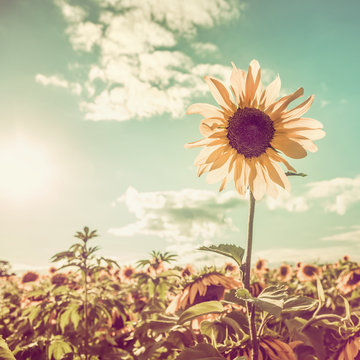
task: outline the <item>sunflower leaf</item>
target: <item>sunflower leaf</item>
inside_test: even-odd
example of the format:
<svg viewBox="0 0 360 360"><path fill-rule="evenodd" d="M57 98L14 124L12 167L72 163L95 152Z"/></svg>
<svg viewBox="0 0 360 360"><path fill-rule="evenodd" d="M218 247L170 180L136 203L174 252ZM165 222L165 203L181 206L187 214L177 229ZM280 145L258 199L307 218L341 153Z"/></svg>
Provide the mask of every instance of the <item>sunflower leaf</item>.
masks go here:
<svg viewBox="0 0 360 360"><path fill-rule="evenodd" d="M291 313L303 311L308 311L312 310L317 303L317 301L318 300L303 296L295 296L289 298L285 300L282 312L282 314L286 314Z"/></svg>
<svg viewBox="0 0 360 360"><path fill-rule="evenodd" d="M223 307L220 301L207 301L207 302L203 302L190 307L181 314L178 320L178 324L182 324L188 321L190 321L200 316L212 313L220 313L223 311Z"/></svg>
<svg viewBox="0 0 360 360"><path fill-rule="evenodd" d="M221 244L219 245L212 245L208 247L207 246L203 246L198 249L200 250L209 251L217 253L231 258L240 266L241 266L243 257L245 252L246 251L242 248L232 244Z"/></svg>
<svg viewBox="0 0 360 360"><path fill-rule="evenodd" d="M177 360L224 360L225 358L221 356L221 355L212 345L204 343L201 343L196 345L196 346L192 348L188 348L184 349L176 359Z"/></svg>
<svg viewBox="0 0 360 360"><path fill-rule="evenodd" d="M0 336L0 359L7 360L15 360L15 359L14 355L13 355L4 339Z"/></svg>

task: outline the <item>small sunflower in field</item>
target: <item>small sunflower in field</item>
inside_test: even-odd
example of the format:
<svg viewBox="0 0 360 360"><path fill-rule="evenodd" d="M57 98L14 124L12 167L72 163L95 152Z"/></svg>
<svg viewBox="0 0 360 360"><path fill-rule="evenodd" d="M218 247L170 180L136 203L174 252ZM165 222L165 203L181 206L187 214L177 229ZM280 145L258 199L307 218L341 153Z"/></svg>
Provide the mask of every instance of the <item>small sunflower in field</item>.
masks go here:
<svg viewBox="0 0 360 360"><path fill-rule="evenodd" d="M121 270L121 279L124 281L129 281L133 276L136 272L135 268L130 265L126 266Z"/></svg>
<svg viewBox="0 0 360 360"><path fill-rule="evenodd" d="M68 282L67 281L68 279L66 274L62 273L57 273L53 275L50 280L53 285L63 285Z"/></svg>
<svg viewBox="0 0 360 360"><path fill-rule="evenodd" d="M337 288L340 293L344 295L346 295L350 293L355 289L359 287L360 287L360 268L359 268L352 270L341 275L337 281Z"/></svg>
<svg viewBox="0 0 360 360"><path fill-rule="evenodd" d="M266 287L266 285L262 282L257 281L250 284L250 289L249 287L250 294L254 297L258 297L258 296Z"/></svg>
<svg viewBox="0 0 360 360"><path fill-rule="evenodd" d="M308 281L312 281L316 280L317 277L321 277L322 275L322 270L320 267L310 264L301 264L301 265L297 272L297 278L302 282Z"/></svg>
<svg viewBox="0 0 360 360"><path fill-rule="evenodd" d="M195 274L195 268L191 265L189 264L185 266L181 271L181 276L182 278L190 276L193 274Z"/></svg>
<svg viewBox="0 0 360 360"><path fill-rule="evenodd" d="M180 309L184 309L192 305L207 301L216 300L220 300L224 298L225 290L242 287L242 283L238 280L215 271L214 271L201 275L192 281L186 284L182 291L177 295L173 299L165 311L168 313L175 313Z"/></svg>
<svg viewBox="0 0 360 360"><path fill-rule="evenodd" d="M264 273L268 272L267 264L267 260L259 258L256 263L254 269L255 274L261 277Z"/></svg>
<svg viewBox="0 0 360 360"><path fill-rule="evenodd" d="M297 360L297 358L293 350L293 349L299 342L294 342L290 344L286 343L274 338L267 337L260 339L259 344L259 351L258 360ZM227 360L232 360L238 357L244 356L246 360L251 360L250 349L246 348L241 350L232 350L229 354L225 355Z"/></svg>
<svg viewBox="0 0 360 360"><path fill-rule="evenodd" d="M356 360L360 359L360 335L359 333L347 339L346 343L344 345L340 350L336 359L337 360Z"/></svg>
<svg viewBox="0 0 360 360"><path fill-rule="evenodd" d="M23 274L21 282L24 284L25 283L34 282L38 280L40 275L35 272L29 271Z"/></svg>
<svg viewBox="0 0 360 360"><path fill-rule="evenodd" d="M260 66L257 60L252 60L247 73L233 65L230 79L231 89L235 97L235 100L220 80L209 76L204 77L211 93L220 106L219 108L209 104L194 104L189 107L186 114L200 114L204 117L200 125L200 132L205 138L185 145L186 148L205 147L197 157L194 164L198 167L198 177L208 170L207 183L214 183L221 180L220 192L224 189L228 181L232 179L239 194L244 195L248 187L257 201L266 193L275 198L278 194L277 184L290 191L290 184L285 173L278 163L283 163L287 169L296 172L294 168L284 159L282 154L295 159L305 158L307 151L313 152L317 151L317 147L312 141L322 138L325 134L319 121L302 117L309 109L314 99L313 95L291 110L287 109L291 102L303 95L304 91L301 87L293 93L276 100L279 95L281 84L279 76L263 90L263 86L260 77Z"/></svg>
<svg viewBox="0 0 360 360"><path fill-rule="evenodd" d="M224 269L225 273L231 273L229 274L236 273L240 270L239 269L238 266L233 264L234 263L228 262L226 264L225 262Z"/></svg>
<svg viewBox="0 0 360 360"><path fill-rule="evenodd" d="M283 264L279 267L278 272L278 279L283 282L288 282L290 281L292 277L293 271L291 266L287 264Z"/></svg>

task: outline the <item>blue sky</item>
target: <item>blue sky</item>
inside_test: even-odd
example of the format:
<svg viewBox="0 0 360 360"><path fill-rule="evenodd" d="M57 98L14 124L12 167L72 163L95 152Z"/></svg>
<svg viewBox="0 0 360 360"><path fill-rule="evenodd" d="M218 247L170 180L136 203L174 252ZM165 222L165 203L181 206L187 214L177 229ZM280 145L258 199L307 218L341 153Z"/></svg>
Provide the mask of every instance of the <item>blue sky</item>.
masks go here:
<svg viewBox="0 0 360 360"><path fill-rule="evenodd" d="M0 180L1 258L12 262L14 269L48 267L49 258L56 252L64 250L74 241L73 234L85 225L98 230L101 236L96 240L103 254L126 263L146 257L152 249L179 253L181 262L215 261L193 250L203 244L229 242L245 246L248 204L237 196L231 182L223 194L218 193L218 187L196 177L196 169L192 164L199 150L184 150L184 143L200 139L199 126L200 116L185 114L187 107L196 101L215 104L203 79L203 75L212 75L229 82L232 61L245 71L251 59L258 59L262 68L262 80L266 84L280 74L283 95L303 86L306 97L315 94L314 104L306 116L322 121L327 136L316 142L320 151L290 162L297 170L309 174L306 178L291 178L292 191L274 200L265 198L256 204L254 258L265 257L274 264L284 261L331 261L347 253L355 259L359 252L360 168L358 159L360 126L357 104L359 71L358 20L359 4L354 1L301 1L175 0L91 0L87 1L53 0L3 0L0 4L0 37L1 51L0 164L3 175Z"/></svg>

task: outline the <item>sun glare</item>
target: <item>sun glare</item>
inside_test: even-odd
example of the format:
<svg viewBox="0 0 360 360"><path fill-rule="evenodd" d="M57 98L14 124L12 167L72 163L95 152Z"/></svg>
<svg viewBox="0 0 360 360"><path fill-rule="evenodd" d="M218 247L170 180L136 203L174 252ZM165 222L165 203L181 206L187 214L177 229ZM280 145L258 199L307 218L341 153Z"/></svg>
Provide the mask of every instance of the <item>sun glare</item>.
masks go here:
<svg viewBox="0 0 360 360"><path fill-rule="evenodd" d="M54 168L43 148L22 139L16 139L14 142L0 145L0 167L1 171L0 182L0 195L11 200L19 202L26 201L32 198L38 198L42 197L48 192L53 178Z"/></svg>

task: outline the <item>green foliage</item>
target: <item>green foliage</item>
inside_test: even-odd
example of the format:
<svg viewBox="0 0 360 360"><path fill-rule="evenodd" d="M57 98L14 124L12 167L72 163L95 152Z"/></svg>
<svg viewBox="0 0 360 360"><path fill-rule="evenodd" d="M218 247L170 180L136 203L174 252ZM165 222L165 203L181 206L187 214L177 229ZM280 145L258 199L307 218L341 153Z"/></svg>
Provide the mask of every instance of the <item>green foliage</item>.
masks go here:
<svg viewBox="0 0 360 360"><path fill-rule="evenodd" d="M184 350L176 359L177 360L224 360L225 358L221 356L221 354L212 346L208 344L204 343L203 344L199 344L197 345L193 348Z"/></svg>
<svg viewBox="0 0 360 360"><path fill-rule="evenodd" d="M8 347L4 339L0 336L0 359L3 360L15 360L15 358Z"/></svg>
<svg viewBox="0 0 360 360"><path fill-rule="evenodd" d="M223 311L223 307L220 301L208 301L206 302L200 303L190 307L181 314L178 321L179 324L182 324L188 321L191 321L200 316L201 316L213 313L220 313Z"/></svg>
<svg viewBox="0 0 360 360"><path fill-rule="evenodd" d="M336 360L348 341L360 333L360 286L347 294L341 293L338 284L342 275L359 268L359 264L343 260L335 267L324 267L321 279L303 282L298 280L295 272L284 288L279 286L278 269L270 270L262 274L253 274L251 290L236 289L226 290L224 300L214 302L211 291L197 298L191 307L184 287L198 278L200 274L194 274L193 278L181 276L182 268L178 266L165 268L164 263L173 261L171 254L155 252L139 265L145 268L137 271L130 277L124 277L124 273L113 260L98 256L98 247L91 243L97 236L96 232L85 228L75 235L78 241L67 250L55 254L52 259L60 265L56 272L43 275L35 282L22 284L21 278L14 276L5 276L0 287L0 333L10 348L10 360L118 360L232 359L243 360L248 352L250 343L246 304L254 304L256 329L261 339L267 339L268 343L276 339L284 344L297 343L294 352L299 360ZM206 249L236 259L240 265L243 254L239 248L227 244ZM180 301L182 305L174 315L166 312L170 301ZM204 276L201 285L210 288L222 285L211 285ZM0 351L7 351L0 340ZM212 271L222 273L222 269L214 267ZM231 287L232 281L229 276L227 287ZM195 289L201 290L198 282Z"/></svg>
<svg viewBox="0 0 360 360"><path fill-rule="evenodd" d="M237 262L238 265L241 266L245 250L243 248L230 244L221 244L219 245L212 245L208 247L207 246L203 246L198 249L200 250L209 251L217 253L224 256L229 257Z"/></svg>

